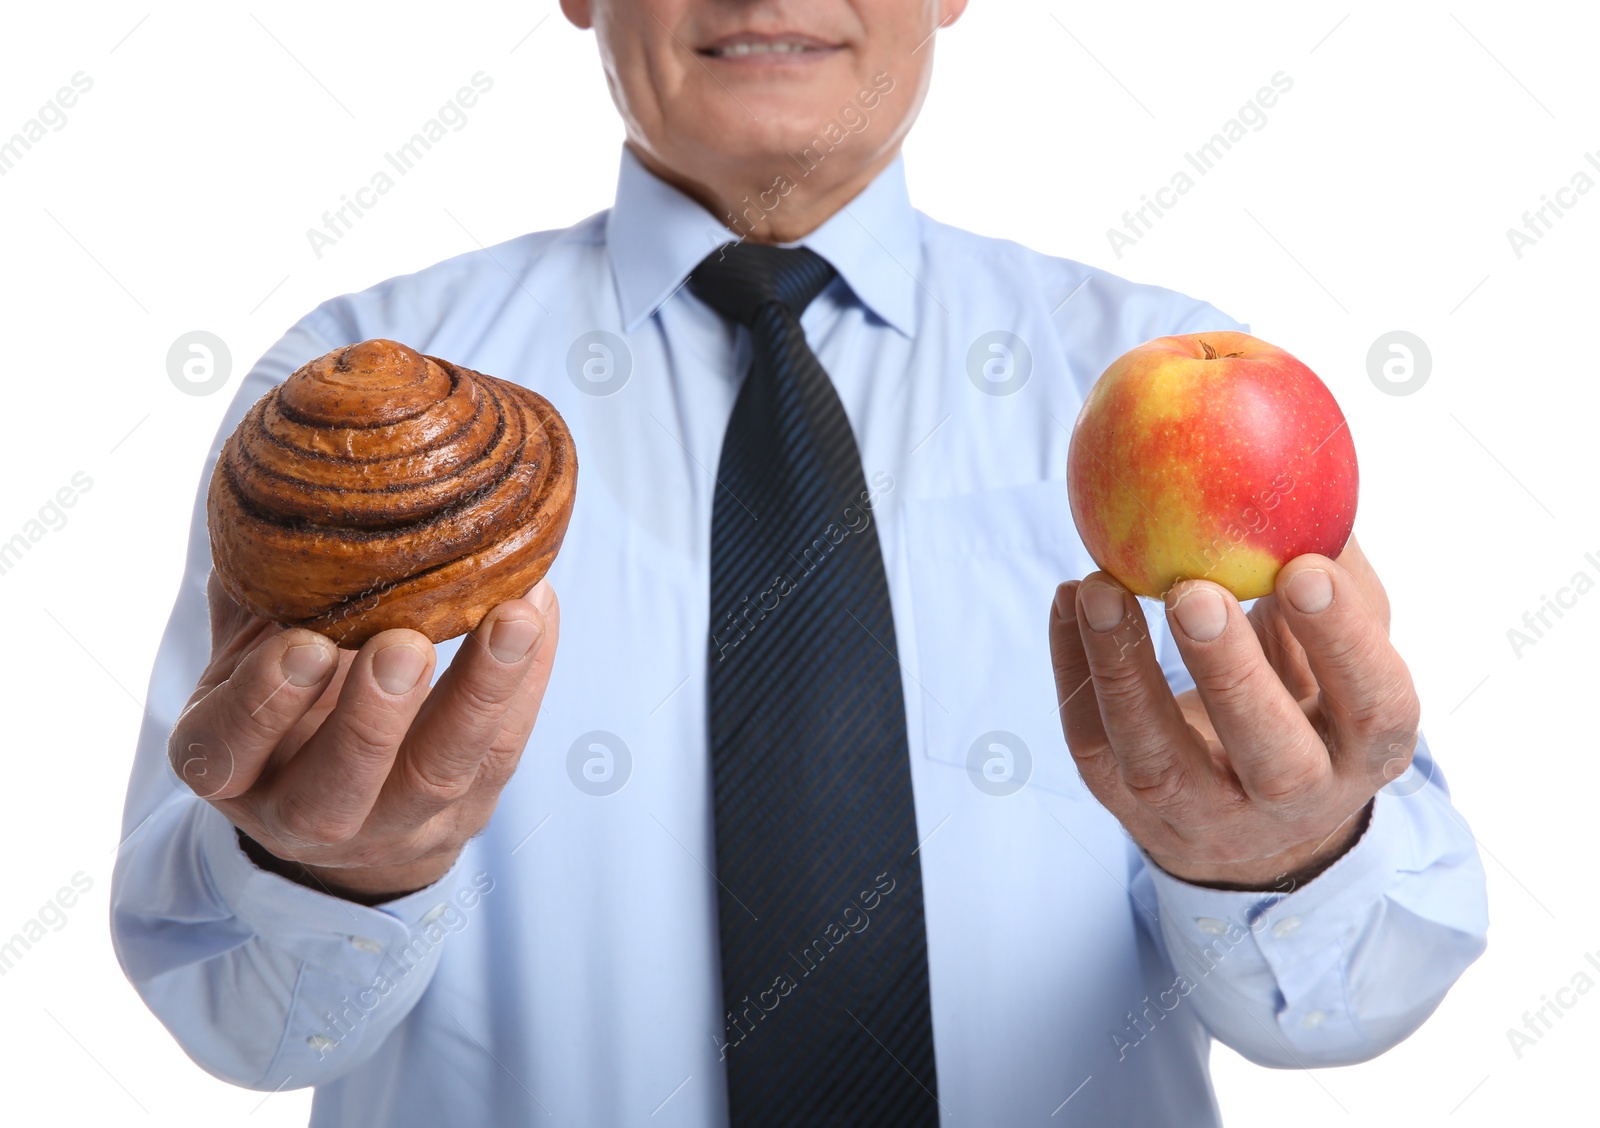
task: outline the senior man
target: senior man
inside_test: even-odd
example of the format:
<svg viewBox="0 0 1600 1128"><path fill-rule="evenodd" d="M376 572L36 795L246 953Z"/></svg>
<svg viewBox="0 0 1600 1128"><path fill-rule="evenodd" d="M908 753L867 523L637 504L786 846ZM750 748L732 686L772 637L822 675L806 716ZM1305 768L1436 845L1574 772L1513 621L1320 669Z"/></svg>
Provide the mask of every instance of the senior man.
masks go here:
<svg viewBox="0 0 1600 1128"><path fill-rule="evenodd" d="M1159 335L1246 328L1200 300L941 225L909 207L899 147L926 94L936 33L961 15L965 0L562 0L570 22L592 29L627 134L614 206L566 230L530 234L319 305L267 352L241 386L212 451L260 395L313 356L378 336L537 388L570 423L584 468L571 527L549 580L492 612L463 645L391 629L352 652L248 616L212 582L203 507L197 502L186 576L156 664L114 882L113 933L126 974L186 1051L216 1077L264 1091L315 1085L314 1125L1206 1125L1220 1122L1206 1062L1212 1037L1267 1066L1356 1063L1416 1030L1485 943L1484 872L1417 731L1419 705L1406 667L1389 642L1386 593L1360 548L1294 560L1248 613L1215 584L1180 583L1156 620L1085 556L1062 483L1069 427L1094 376L1125 349ZM1003 385L982 369L1009 356Z"/></svg>

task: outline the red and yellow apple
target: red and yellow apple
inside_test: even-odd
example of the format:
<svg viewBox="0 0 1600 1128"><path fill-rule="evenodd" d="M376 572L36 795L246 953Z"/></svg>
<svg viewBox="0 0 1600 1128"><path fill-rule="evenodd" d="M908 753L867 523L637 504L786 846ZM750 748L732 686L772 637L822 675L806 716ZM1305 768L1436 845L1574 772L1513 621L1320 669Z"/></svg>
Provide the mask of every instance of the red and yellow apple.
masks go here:
<svg viewBox="0 0 1600 1128"><path fill-rule="evenodd" d="M1358 476L1354 444L1339 405L1315 373L1283 349L1244 333L1221 331L1162 337L1137 346L1114 361L1094 385L1076 421L1069 449L1067 473L1070 506L1081 540L1097 564L1135 594L1160 598L1181 578L1203 578L1218 583L1242 601L1270 594L1281 565L1305 552L1337 557L1351 535L1357 502Z"/></svg>

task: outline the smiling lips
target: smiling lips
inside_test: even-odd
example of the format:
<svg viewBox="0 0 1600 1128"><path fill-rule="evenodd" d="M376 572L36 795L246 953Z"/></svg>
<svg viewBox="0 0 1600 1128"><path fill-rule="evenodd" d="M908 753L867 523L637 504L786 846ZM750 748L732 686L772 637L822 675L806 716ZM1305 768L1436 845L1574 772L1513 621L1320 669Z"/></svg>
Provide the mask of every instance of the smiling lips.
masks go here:
<svg viewBox="0 0 1600 1128"><path fill-rule="evenodd" d="M703 57L739 64L778 65L813 62L841 50L840 46L807 35L793 34L760 35L749 33L741 33L722 37L701 48L698 53Z"/></svg>

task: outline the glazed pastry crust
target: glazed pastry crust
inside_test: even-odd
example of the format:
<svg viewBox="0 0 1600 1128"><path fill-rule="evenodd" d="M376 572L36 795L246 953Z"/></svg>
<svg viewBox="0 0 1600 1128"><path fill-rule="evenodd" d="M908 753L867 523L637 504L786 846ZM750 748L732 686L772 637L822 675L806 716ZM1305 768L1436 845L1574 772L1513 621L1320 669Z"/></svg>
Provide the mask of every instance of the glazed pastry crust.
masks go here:
<svg viewBox="0 0 1600 1128"><path fill-rule="evenodd" d="M564 538L575 494L577 464L570 433L551 403L527 388L422 354L392 340L374 339L335 350L306 364L255 404L225 443L210 482L207 510L213 563L224 588L239 604L281 625L311 628L352 649L386 628L410 627L438 642L472 630L494 604L522 596L545 575Z"/></svg>

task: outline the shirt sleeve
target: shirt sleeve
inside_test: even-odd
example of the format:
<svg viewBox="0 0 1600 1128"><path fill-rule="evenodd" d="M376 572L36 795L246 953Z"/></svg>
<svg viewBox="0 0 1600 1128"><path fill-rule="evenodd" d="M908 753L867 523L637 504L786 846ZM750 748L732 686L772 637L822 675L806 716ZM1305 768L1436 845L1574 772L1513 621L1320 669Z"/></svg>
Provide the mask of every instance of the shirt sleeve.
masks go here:
<svg viewBox="0 0 1600 1128"><path fill-rule="evenodd" d="M205 491L222 442L258 398L302 364L349 339L325 305L301 320L262 357L243 381L210 447L194 508L184 575L154 666L125 806L122 835L112 879L110 924L114 949L125 974L148 1006L195 1062L224 1081L264 1090L305 1087L331 1080L368 1057L414 1005L435 972L444 935L478 895L456 868L431 887L376 907L359 906L261 870L246 857L228 820L180 780L168 764L167 738L210 657L206 586L211 560L205 513Z"/></svg>
<svg viewBox="0 0 1600 1128"><path fill-rule="evenodd" d="M1257 1064L1289 1068L1338 1066L1364 1061L1398 1044L1424 1022L1468 965L1485 949L1488 922L1484 871L1470 830L1450 803L1448 788L1421 736L1411 771L1378 793L1364 837L1328 869L1302 887L1280 894L1225 892L1198 887L1171 876L1141 855L1131 890L1139 900L1158 902L1159 941L1176 971L1175 993L1188 996L1212 1035Z"/></svg>

